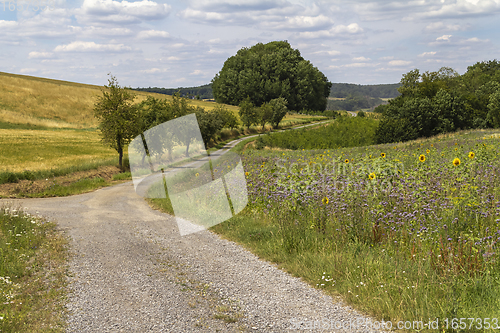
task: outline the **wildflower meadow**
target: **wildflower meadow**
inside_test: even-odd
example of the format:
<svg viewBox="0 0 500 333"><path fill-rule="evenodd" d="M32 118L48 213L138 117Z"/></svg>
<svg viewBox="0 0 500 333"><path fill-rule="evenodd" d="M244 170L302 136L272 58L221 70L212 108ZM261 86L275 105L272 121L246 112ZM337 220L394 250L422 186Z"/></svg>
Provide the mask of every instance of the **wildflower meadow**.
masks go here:
<svg viewBox="0 0 500 333"><path fill-rule="evenodd" d="M246 216L232 219L215 227L215 231L244 243L260 255L281 265L287 270L333 295L339 295L359 309L385 320L439 320L440 331L483 331L486 317L490 325L500 328L500 258L498 243L500 239L500 134L493 131L473 131L396 144L335 149L279 151L275 150L246 150L241 153L250 195ZM446 325L454 318L481 318L482 324L475 323L468 328Z"/></svg>

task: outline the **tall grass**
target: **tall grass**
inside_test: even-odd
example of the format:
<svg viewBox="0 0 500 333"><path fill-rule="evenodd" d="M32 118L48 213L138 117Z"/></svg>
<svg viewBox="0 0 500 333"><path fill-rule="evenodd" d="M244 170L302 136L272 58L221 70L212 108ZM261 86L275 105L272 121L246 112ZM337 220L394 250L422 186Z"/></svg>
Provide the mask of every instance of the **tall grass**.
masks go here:
<svg viewBox="0 0 500 333"><path fill-rule="evenodd" d="M301 149L322 149L359 146L369 145L374 143L374 134L378 124L376 120L367 118L349 117L338 117L333 123L318 129L303 129L263 136L262 135L257 143L257 148L268 147L275 147L294 150Z"/></svg>
<svg viewBox="0 0 500 333"><path fill-rule="evenodd" d="M66 248L67 240L57 232L55 224L47 222L39 218L9 207L0 207L0 332L62 332L64 328L64 307L67 266L66 262L68 253Z"/></svg>
<svg viewBox="0 0 500 333"><path fill-rule="evenodd" d="M245 151L243 157L250 195L249 204L244 214L216 226L212 229L231 239L244 243L261 256L279 263L286 269L333 295L342 295L345 300L379 319L397 321L427 321L439 319L440 331L459 332L483 331L477 321L465 329L451 327L452 318L490 318L490 325L500 325L500 258L498 244L500 237L500 147L497 133L477 131L405 144L293 152Z"/></svg>

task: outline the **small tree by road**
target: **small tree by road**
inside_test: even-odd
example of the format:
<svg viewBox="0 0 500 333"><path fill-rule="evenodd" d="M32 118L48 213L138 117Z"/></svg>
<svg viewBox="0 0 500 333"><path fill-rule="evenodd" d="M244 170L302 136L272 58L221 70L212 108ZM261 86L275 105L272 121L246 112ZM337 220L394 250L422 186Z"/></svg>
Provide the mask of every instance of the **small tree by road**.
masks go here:
<svg viewBox="0 0 500 333"><path fill-rule="evenodd" d="M119 155L119 166L123 169L123 149L137 134L137 129L139 117L138 107L132 105L135 95L130 92L130 90L120 87L115 76L109 75L108 84L102 92L102 96L99 96L94 106L94 115L99 121L99 129L101 133L103 143L115 149Z"/></svg>

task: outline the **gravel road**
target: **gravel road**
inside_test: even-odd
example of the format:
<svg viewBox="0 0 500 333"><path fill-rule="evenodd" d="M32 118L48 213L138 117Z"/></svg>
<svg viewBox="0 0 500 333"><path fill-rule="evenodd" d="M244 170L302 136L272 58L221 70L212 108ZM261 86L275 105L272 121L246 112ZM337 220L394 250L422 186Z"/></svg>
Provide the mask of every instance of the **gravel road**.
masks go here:
<svg viewBox="0 0 500 333"><path fill-rule="evenodd" d="M135 193L132 181L86 194L59 198L0 200L0 203L11 202L14 207L23 207L30 213L43 216L55 223L69 236L72 255L70 262L70 296L68 302L68 332L292 332L300 325L307 332L376 332L356 323L371 320L341 303L340 299L334 299L311 287L299 279L291 276L232 242L224 240L207 230L181 237L175 219L171 216L151 209L143 199ZM337 329L322 329L336 325ZM322 321L323 327L316 326ZM313 321L317 321L314 330Z"/></svg>

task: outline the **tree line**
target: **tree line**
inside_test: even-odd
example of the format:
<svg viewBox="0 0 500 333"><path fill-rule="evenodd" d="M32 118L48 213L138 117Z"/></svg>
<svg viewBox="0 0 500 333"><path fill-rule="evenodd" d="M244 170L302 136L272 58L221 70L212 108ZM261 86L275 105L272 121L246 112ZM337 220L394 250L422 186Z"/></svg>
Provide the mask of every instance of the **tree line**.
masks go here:
<svg viewBox="0 0 500 333"><path fill-rule="evenodd" d="M239 113L241 120L231 111L221 104L216 104L214 108L208 111L201 107L189 105L186 99L177 94L173 95L171 100L161 99L150 96L145 100L139 103L133 103L135 96L130 89L120 87L115 76L111 76L105 89L94 105L94 115L99 121L99 129L101 133L103 143L115 149L119 155L119 166L123 166L123 153L125 148L135 137L156 126L174 119L190 114L195 114L202 137L206 147L214 143L223 128L233 129L239 127L242 123L249 128L252 125L260 125L263 129L268 123L277 128L287 112L287 100L281 97L274 99L256 108L248 99L241 103L241 107ZM171 156L171 146L168 154ZM172 142L176 140L168 140Z"/></svg>
<svg viewBox="0 0 500 333"><path fill-rule="evenodd" d="M376 133L377 143L385 143L412 140L421 137L426 137L462 129L485 128L500 128L500 62L493 60L476 63L469 67L463 75L459 75L456 71L448 67L442 67L439 71L421 73L417 68L403 75L399 91L401 95L389 101L389 104L378 106L374 111L381 112L383 116Z"/></svg>
<svg viewBox="0 0 500 333"><path fill-rule="evenodd" d="M339 110L354 111L362 109L369 109L375 107L379 105L384 104L384 101L379 98L375 98L367 96L355 95L350 94L343 100L335 100L329 99L327 105L326 110Z"/></svg>
<svg viewBox="0 0 500 333"><path fill-rule="evenodd" d="M136 88L133 90L141 91L157 93L169 95L173 95L178 94L182 97L198 99L213 99L213 96L211 84L207 84L202 86L194 87L167 88L152 87L146 88Z"/></svg>

